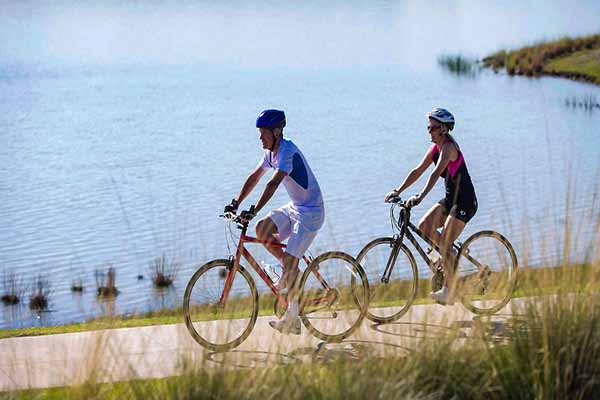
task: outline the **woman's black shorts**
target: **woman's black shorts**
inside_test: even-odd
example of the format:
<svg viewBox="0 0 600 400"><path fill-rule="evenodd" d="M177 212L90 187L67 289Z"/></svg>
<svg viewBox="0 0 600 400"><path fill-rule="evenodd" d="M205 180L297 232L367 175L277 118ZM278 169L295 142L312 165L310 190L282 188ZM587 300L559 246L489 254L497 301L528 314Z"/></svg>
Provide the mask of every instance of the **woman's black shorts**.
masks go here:
<svg viewBox="0 0 600 400"><path fill-rule="evenodd" d="M441 199L438 203L444 206L449 215L454 217L462 221L466 224L471 220L476 213L478 208L477 199L473 197L473 198L466 201L457 202L453 204L446 198Z"/></svg>

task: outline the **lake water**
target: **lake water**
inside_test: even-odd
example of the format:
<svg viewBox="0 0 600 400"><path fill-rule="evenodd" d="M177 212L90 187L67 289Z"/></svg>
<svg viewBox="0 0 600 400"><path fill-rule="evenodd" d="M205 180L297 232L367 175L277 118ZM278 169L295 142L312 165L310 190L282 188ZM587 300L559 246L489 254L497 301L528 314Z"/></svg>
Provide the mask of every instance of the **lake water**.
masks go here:
<svg viewBox="0 0 600 400"><path fill-rule="evenodd" d="M591 96L600 101L599 87L553 78L529 79L484 71L474 78L454 76L437 65L437 56L456 53L479 58L505 47L516 47L568 34L572 36L600 32L600 3L595 1L505 2L501 6L466 0L443 5L438 2L332 2L323 7L314 2L286 6L276 2L226 2L216 7L184 1L138 5L116 2L57 3L41 6L33 2L2 2L0 9L0 270L4 277L15 273L25 301L18 306L0 306L0 328L58 324L83 320L109 312L124 314L180 305L185 284L197 266L211 259L229 256L227 224L217 217L262 155L253 121L263 108L284 108L289 118L285 134L302 149L323 189L327 211L326 223L311 249L313 254L335 249L355 254L371 239L391 233L384 193L398 185L429 147L425 113L435 106L447 107L457 118L455 135L465 156L479 198L479 210L461 238L482 229L496 229L512 240L522 264L551 265L562 255L565 231L578 240L570 244L572 260L585 261L597 234L600 167L600 112L567 107L564 100ZM173 289L161 292L152 288L148 263L163 254L182 263ZM101 302L95 298L95 270L103 271L113 265L121 293L114 302ZM26 304L36 275L50 282L49 312L31 313ZM414 213L415 221L444 194L442 181ZM70 293L71 283L80 278L86 288L82 294ZM288 201L281 188L266 209ZM407 194L417 193L425 183L421 180ZM257 259L268 257L259 248ZM258 199L258 189L249 200Z"/></svg>

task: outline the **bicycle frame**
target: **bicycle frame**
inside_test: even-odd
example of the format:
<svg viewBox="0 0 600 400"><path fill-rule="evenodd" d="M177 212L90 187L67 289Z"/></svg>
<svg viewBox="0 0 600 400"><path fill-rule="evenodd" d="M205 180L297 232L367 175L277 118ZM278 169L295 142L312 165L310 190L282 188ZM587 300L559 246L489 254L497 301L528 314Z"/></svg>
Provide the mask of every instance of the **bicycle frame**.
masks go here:
<svg viewBox="0 0 600 400"><path fill-rule="evenodd" d="M288 303L287 300L274 285L271 280L251 254L245 247L245 243L261 244L268 248L279 248L283 249L287 247L286 244L279 242L263 241L247 235L248 224L240 224L239 226L242 231L235 255L232 260L233 264L227 275L224 286L224 289L219 302L219 306L223 307L226 302L236 274L240 264L241 256L249 263L259 276L270 289L284 309L287 308ZM329 285L316 270L312 270L316 277L326 290L330 290ZM308 268L310 265L311 261L308 257L304 256L302 258ZM313 300L317 302L322 299L318 298Z"/></svg>
<svg viewBox="0 0 600 400"><path fill-rule="evenodd" d="M381 279L382 283L388 283L392 271L392 266L394 265L405 236L409 240L425 262L433 274L436 273L434 264L416 239L412 232L413 232L439 253L441 253L438 245L434 243L410 221L410 208L401 205L402 208L399 219L403 220L400 229L400 234L394 235L393 249ZM464 256L478 268L482 269L483 267L480 263L469 255L465 254ZM459 244L453 243L453 248L459 253L461 249L460 241Z"/></svg>

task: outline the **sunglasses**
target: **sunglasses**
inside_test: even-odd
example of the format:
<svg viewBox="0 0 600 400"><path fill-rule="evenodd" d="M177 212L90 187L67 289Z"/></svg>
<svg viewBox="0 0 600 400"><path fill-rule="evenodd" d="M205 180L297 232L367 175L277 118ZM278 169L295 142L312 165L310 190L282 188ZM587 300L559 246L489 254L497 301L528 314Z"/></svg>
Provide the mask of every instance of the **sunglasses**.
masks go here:
<svg viewBox="0 0 600 400"><path fill-rule="evenodd" d="M428 127L427 125L427 130L430 132L441 129L441 125L429 125Z"/></svg>

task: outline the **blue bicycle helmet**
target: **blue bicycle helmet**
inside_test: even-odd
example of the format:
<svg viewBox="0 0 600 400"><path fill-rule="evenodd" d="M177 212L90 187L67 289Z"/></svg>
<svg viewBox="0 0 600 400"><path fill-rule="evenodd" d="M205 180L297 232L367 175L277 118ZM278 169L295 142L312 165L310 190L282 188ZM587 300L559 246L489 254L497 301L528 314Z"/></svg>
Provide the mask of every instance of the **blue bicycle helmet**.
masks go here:
<svg viewBox="0 0 600 400"><path fill-rule="evenodd" d="M434 108L432 111L426 114L427 117L432 118L448 126L449 132L454 128L455 122L454 116L447 110L443 108Z"/></svg>
<svg viewBox="0 0 600 400"><path fill-rule="evenodd" d="M278 128L282 128L286 126L286 120L284 112L280 110L270 109L263 111L258 117L256 121L256 128L267 128L271 129Z"/></svg>

